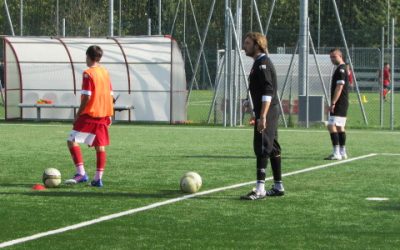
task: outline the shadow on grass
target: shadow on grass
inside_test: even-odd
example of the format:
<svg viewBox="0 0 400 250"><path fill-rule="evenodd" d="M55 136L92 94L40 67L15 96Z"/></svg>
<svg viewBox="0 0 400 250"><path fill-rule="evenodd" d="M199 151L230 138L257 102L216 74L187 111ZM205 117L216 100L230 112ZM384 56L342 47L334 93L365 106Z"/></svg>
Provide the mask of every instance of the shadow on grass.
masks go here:
<svg viewBox="0 0 400 250"><path fill-rule="evenodd" d="M141 198L174 198L179 196L180 192L175 190L170 192L152 193L142 193L108 192L79 192L70 191L64 192L65 191L57 192L52 191L42 192L34 192L36 191L31 192L23 193L23 195L33 196L52 197L61 197L59 196L66 197L94 197L101 198L99 197L110 198L108 197L115 198L130 198L134 199Z"/></svg>
<svg viewBox="0 0 400 250"><path fill-rule="evenodd" d="M256 157L255 155L248 156L236 155L187 155L182 157L186 158L190 158L209 159L254 159L255 161ZM323 160L324 156L306 155L305 155L302 157L297 157L299 156L294 157L285 155L286 156L282 156L282 160L288 160L292 159L296 160L303 159L310 159L310 157L316 158L314 159L316 160ZM328 163L328 161L324 161L324 162Z"/></svg>
<svg viewBox="0 0 400 250"><path fill-rule="evenodd" d="M21 183L0 183L0 188L3 187L7 188L14 187L30 188L34 185L33 184Z"/></svg>
<svg viewBox="0 0 400 250"><path fill-rule="evenodd" d="M0 184L0 187L21 187L29 189L29 191L15 192L0 192L0 195L21 195L33 197L62 197L69 198L67 197L78 198L113 198L117 199L121 198L126 199L172 199L182 197L188 194L178 190L163 190L155 191L155 193L119 192L112 191L108 192L106 188L95 188L87 186L77 185L79 186L63 186L39 191L31 190L32 185L28 184ZM240 196L237 194L227 194L223 192L219 193L216 193L203 196L192 197L191 199L208 200L240 200ZM203 189L198 192L204 191Z"/></svg>
<svg viewBox="0 0 400 250"><path fill-rule="evenodd" d="M69 191L50 191L48 189L44 191L35 191L19 193L12 193L17 194L35 197L60 197L99 198L113 198L136 199L141 199L156 198L158 199L162 198L167 199L172 199L182 197L189 194L181 192L180 190L161 190L157 193L147 193L113 192L95 192L85 191L81 192ZM199 196L190 198L190 199L209 200L241 200L239 195L225 195L220 194L216 195L213 195ZM11 194L9 193L0 193L1 194Z"/></svg>
<svg viewBox="0 0 400 250"><path fill-rule="evenodd" d="M385 203L381 202L383 203L374 204L376 205L373 207L375 210L384 211L396 211L400 212L400 203Z"/></svg>
<svg viewBox="0 0 400 250"><path fill-rule="evenodd" d="M239 194L236 195L232 194L218 195L212 194L205 196L201 196L195 197L195 199L204 200L240 200L240 196L246 194L244 193L239 195Z"/></svg>
<svg viewBox="0 0 400 250"><path fill-rule="evenodd" d="M128 199L130 198L134 199L143 198L164 198L168 199L185 195L179 190L161 190L155 193L145 193L123 192L109 192L105 189L98 190L100 188L87 187L83 187L83 189L77 190L73 190L68 187L63 186L63 187L38 191L32 190L24 192L0 192L0 195L11 195L9 194L18 195L23 195L35 197L65 197L94 198L124 198ZM27 187L30 188L31 186L24 185L23 187Z"/></svg>
<svg viewBox="0 0 400 250"><path fill-rule="evenodd" d="M122 192L109 191L107 187L101 188L96 188L79 184L74 186L61 185L60 187L54 188L48 188L45 190L37 191L30 189L34 184L14 183L2 183L0 187L18 187L28 189L27 191L17 192L13 191L9 192L0 192L0 195L21 195L33 197L60 197L99 198L113 198L117 199L121 198L126 199L153 199L157 198L170 199L178 198L189 194L176 189L174 190L155 190L154 193ZM240 200L240 195L245 194L227 194L224 192L218 192L216 193L194 197L190 199L209 200ZM204 191L203 189L198 192Z"/></svg>
<svg viewBox="0 0 400 250"><path fill-rule="evenodd" d="M189 158L202 158L219 159L253 159L256 157L254 156L241 156L223 155L187 155L182 157Z"/></svg>

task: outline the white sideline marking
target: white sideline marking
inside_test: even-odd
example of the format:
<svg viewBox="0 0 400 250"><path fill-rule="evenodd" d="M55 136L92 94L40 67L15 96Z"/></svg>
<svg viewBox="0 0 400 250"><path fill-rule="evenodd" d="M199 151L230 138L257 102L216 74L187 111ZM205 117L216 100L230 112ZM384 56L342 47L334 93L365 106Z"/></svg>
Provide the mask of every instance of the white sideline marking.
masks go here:
<svg viewBox="0 0 400 250"><path fill-rule="evenodd" d="M99 218L87 221L50 231L44 232L29 236L1 243L0 244L0 248L14 245L33 240L52 235L62 233L68 231L77 229L117 218L128 215L134 214L139 212L148 210L162 206L174 203L192 198L209 194L230 189L233 189L248 185L256 183L253 181L223 187L201 192L189 195L186 195L172 199L160 202L157 202L146 206L133 209L109 215L100 217ZM370 157L376 156L376 153L371 153L373 154L364 155L357 157L351 158L346 160L338 161L313 167L287 173L282 175L284 177L312 171L329 167ZM265 179L270 181L272 177Z"/></svg>
<svg viewBox="0 0 400 250"><path fill-rule="evenodd" d="M381 197L370 197L366 198L366 200L373 201L385 201L389 200L389 198Z"/></svg>
<svg viewBox="0 0 400 250"><path fill-rule="evenodd" d="M387 156L400 156L400 153L380 153L380 155Z"/></svg>

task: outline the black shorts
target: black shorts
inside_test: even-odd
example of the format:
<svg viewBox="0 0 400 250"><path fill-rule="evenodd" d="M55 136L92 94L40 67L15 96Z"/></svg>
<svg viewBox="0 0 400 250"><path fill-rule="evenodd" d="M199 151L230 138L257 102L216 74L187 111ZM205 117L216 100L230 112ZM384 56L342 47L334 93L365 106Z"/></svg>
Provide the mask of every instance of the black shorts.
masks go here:
<svg viewBox="0 0 400 250"><path fill-rule="evenodd" d="M277 131L279 120L279 109L278 105L271 106L267 116L267 122L266 120L267 125L266 129L260 134L257 130L257 122L255 122L254 131L253 146L254 152L256 156L267 157L280 155L281 151L280 146L278 142L278 135Z"/></svg>

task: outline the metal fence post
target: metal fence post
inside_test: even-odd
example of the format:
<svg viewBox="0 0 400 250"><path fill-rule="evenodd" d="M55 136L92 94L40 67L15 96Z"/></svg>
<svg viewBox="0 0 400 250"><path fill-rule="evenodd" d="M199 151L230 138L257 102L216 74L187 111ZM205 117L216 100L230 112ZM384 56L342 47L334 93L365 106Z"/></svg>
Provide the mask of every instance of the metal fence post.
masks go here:
<svg viewBox="0 0 400 250"><path fill-rule="evenodd" d="M394 74L395 62L394 45L395 39L394 41L395 22L394 17L392 20L392 29L391 34L392 32L391 43L391 86L391 105L390 112L391 110L390 121L390 126L391 130L394 130L394 117L395 119L394 110L394 100L395 94L394 96L395 91Z"/></svg>

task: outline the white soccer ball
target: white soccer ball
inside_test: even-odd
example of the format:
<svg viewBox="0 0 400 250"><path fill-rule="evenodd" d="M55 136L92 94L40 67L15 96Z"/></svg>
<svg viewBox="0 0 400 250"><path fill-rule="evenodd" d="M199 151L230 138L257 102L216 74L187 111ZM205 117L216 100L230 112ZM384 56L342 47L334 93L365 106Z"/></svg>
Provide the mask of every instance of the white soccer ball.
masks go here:
<svg viewBox="0 0 400 250"><path fill-rule="evenodd" d="M44 170L43 177L42 179L45 186L49 188L53 188L59 186L61 182L61 175L60 171L54 168L48 168Z"/></svg>
<svg viewBox="0 0 400 250"><path fill-rule="evenodd" d="M197 184L198 186L199 184L199 189L201 188L202 184L202 179L200 175L196 172L191 171L191 172L184 173L186 174L183 176L188 176L194 178Z"/></svg>
<svg viewBox="0 0 400 250"><path fill-rule="evenodd" d="M198 191L201 187L202 185L202 181L201 177L198 173L194 172L188 172L184 174L180 181L180 187L183 192L188 193L194 193Z"/></svg>

